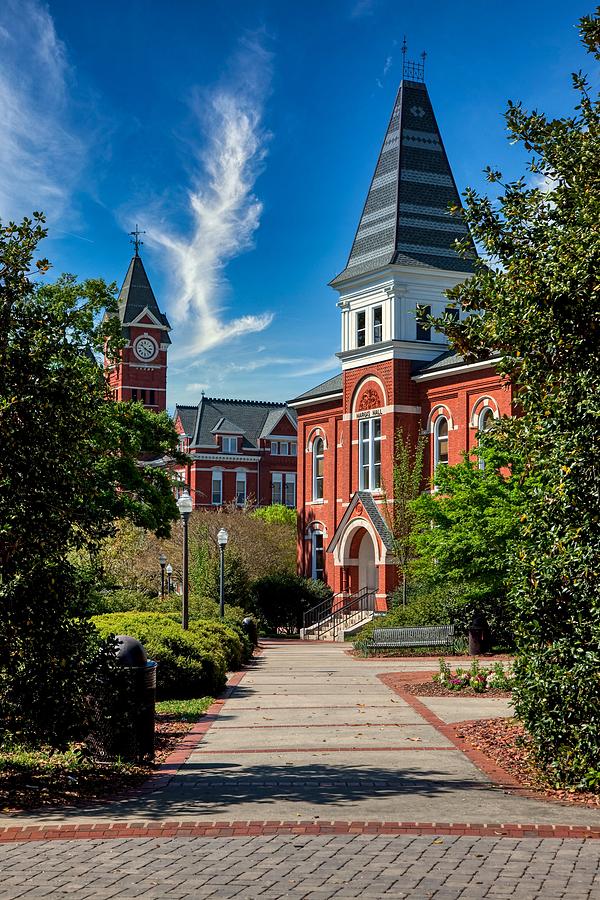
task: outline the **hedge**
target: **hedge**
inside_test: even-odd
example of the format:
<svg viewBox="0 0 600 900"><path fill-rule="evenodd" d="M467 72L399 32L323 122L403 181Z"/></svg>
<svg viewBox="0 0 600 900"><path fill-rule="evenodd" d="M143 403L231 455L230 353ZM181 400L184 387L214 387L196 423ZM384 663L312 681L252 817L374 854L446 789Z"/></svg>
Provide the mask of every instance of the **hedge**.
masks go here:
<svg viewBox="0 0 600 900"><path fill-rule="evenodd" d="M224 687L227 670L238 668L247 656L247 646L234 626L211 621L196 621L191 623L189 630L185 631L171 616L158 613L127 612L94 616L92 620L102 638L114 634L129 635L138 639L144 646L150 658L158 661L157 696L165 699L193 697L218 694Z"/></svg>

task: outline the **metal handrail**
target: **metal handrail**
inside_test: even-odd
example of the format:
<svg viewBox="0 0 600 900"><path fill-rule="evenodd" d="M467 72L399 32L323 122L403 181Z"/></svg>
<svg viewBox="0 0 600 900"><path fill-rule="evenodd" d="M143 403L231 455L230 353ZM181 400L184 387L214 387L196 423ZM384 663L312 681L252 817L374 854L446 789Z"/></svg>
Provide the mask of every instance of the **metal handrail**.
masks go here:
<svg viewBox="0 0 600 900"><path fill-rule="evenodd" d="M363 612L374 612L375 606L375 591L364 587L361 591L349 596L343 605L334 610L332 607L331 615L324 620L317 622L317 639L321 639L325 635L332 631L334 641L341 626L343 630L348 621L358 613ZM339 594L335 596L344 596Z"/></svg>
<svg viewBox="0 0 600 900"><path fill-rule="evenodd" d="M303 629L311 627L331 615L335 599L343 595L343 592L339 592L306 611L303 615Z"/></svg>

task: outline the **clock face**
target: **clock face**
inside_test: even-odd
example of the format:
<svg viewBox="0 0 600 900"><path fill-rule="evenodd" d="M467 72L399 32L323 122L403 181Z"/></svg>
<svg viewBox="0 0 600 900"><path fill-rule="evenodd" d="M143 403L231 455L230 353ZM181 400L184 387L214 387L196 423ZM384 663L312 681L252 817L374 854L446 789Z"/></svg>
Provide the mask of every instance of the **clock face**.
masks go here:
<svg viewBox="0 0 600 900"><path fill-rule="evenodd" d="M143 361L148 361L154 358L157 353L157 346L154 340L149 337L141 337L135 342L134 349L136 356Z"/></svg>

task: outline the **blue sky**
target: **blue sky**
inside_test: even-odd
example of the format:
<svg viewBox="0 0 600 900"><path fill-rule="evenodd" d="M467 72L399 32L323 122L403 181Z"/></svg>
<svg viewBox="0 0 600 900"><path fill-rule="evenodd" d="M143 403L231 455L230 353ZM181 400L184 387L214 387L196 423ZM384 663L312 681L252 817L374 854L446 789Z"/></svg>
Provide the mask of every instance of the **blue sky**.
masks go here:
<svg viewBox="0 0 600 900"><path fill-rule="evenodd" d="M401 42L406 33L410 59L427 50L426 80L457 183L486 189L481 170L488 163L514 177L523 170L522 152L506 142L502 117L508 97L556 116L570 112L573 102L569 72L593 66L579 45L575 22L595 5L553 0L407 3L402 0L142 0L82 4L74 0L2 0L0 20L0 218L18 218L40 208L47 212L51 234L44 249L57 274L64 271L122 282L131 254L127 233L138 222L147 232L142 254L158 300L173 324L168 403L196 403L203 388L209 395L286 400L335 373L339 334L336 294L326 285L344 266L401 75Z"/></svg>

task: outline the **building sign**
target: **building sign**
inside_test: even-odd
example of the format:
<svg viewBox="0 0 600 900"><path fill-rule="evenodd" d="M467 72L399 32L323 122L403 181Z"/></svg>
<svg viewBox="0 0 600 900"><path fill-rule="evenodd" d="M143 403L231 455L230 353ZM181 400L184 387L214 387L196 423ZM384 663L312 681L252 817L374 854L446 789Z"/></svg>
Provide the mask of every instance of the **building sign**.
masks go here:
<svg viewBox="0 0 600 900"><path fill-rule="evenodd" d="M356 418L359 419L374 417L381 416L382 414L382 408L375 408L375 409L360 411L356 413Z"/></svg>

